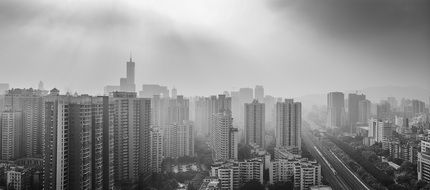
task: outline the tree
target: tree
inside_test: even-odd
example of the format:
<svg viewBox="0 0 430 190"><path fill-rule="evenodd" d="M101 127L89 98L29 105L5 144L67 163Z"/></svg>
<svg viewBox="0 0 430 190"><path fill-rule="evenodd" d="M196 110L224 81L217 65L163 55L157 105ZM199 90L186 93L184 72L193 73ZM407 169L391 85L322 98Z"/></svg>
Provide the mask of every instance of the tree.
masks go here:
<svg viewBox="0 0 430 190"><path fill-rule="evenodd" d="M238 159L241 160L250 159L251 157L251 149L248 145L240 143L238 145Z"/></svg>
<svg viewBox="0 0 430 190"><path fill-rule="evenodd" d="M388 189L391 190L408 190L402 186L398 184L393 184L389 186Z"/></svg>
<svg viewBox="0 0 430 190"><path fill-rule="evenodd" d="M286 182L277 182L274 184L269 186L269 190L293 190L294 188L294 184L290 181Z"/></svg>
<svg viewBox="0 0 430 190"><path fill-rule="evenodd" d="M243 190L263 190L265 189L263 185L258 181L254 180L250 181L244 184L240 189Z"/></svg>

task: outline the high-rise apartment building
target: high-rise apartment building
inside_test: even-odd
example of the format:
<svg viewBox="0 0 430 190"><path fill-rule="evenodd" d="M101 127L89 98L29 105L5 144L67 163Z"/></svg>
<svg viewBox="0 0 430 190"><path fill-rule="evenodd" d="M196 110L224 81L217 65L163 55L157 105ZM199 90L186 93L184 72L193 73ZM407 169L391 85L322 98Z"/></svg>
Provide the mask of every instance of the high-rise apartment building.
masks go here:
<svg viewBox="0 0 430 190"><path fill-rule="evenodd" d="M171 97L172 99L176 99L177 97L177 90L174 86L172 89L172 90L171 94L172 92Z"/></svg>
<svg viewBox="0 0 430 190"><path fill-rule="evenodd" d="M195 106L195 120L196 132L204 136L208 136L209 134L210 116L209 107L210 99L205 97L197 97L195 100L194 104Z"/></svg>
<svg viewBox="0 0 430 190"><path fill-rule="evenodd" d="M211 133L213 127L213 123L212 120L215 115L226 110L231 110L232 106L232 98L228 97L224 94L221 94L217 96L205 97L198 97L195 101L195 116L196 122L195 124L198 129L201 133L205 135L209 135L210 139L211 139L216 136L213 136L215 135Z"/></svg>
<svg viewBox="0 0 430 190"><path fill-rule="evenodd" d="M356 125L359 120L359 102L366 99L366 96L363 94L356 94L350 93L352 94L348 94L348 118L350 130L350 132L355 133L356 131Z"/></svg>
<svg viewBox="0 0 430 190"><path fill-rule="evenodd" d="M150 144L151 100L146 98L137 98L136 93L130 92L114 92L112 99L114 106L114 157L115 179L115 183L130 188L129 185L134 186L139 180L142 181L150 177Z"/></svg>
<svg viewBox="0 0 430 190"><path fill-rule="evenodd" d="M113 172L113 141L112 136L113 128L111 107L108 101L108 97L73 96L67 96L57 95L55 91L51 91L51 95L45 98L43 112L44 116L43 127L44 132L43 139L43 179L44 189L114 189Z"/></svg>
<svg viewBox="0 0 430 190"><path fill-rule="evenodd" d="M1 139L1 160L13 160L18 158L22 156L22 137L23 139L22 130L22 113L14 111L5 111L0 114Z"/></svg>
<svg viewBox="0 0 430 190"><path fill-rule="evenodd" d="M233 118L239 118L241 115L241 111L242 107L240 101L240 96L239 91L231 91L230 96L231 94L231 109ZM234 122L236 122L233 124L237 124L238 121L235 120Z"/></svg>
<svg viewBox="0 0 430 190"><path fill-rule="evenodd" d="M425 109L425 103L423 101L417 100L412 100L412 110L413 116L416 116L418 114L424 113Z"/></svg>
<svg viewBox="0 0 430 190"><path fill-rule="evenodd" d="M328 115L327 120L327 127L330 128L340 128L344 126L345 122L345 107L344 102L345 102L344 98L344 94L341 92L330 92L327 96L327 111Z"/></svg>
<svg viewBox="0 0 430 190"><path fill-rule="evenodd" d="M255 96L254 94L255 100L256 98L259 102L263 102L264 100L264 87L260 85L256 85L254 90Z"/></svg>
<svg viewBox="0 0 430 190"><path fill-rule="evenodd" d="M259 184L263 184L264 163L263 159L258 158L253 158L255 159L250 159L238 162L239 168L239 173L241 181L241 183L246 183L252 181L257 181L261 183Z"/></svg>
<svg viewBox="0 0 430 190"><path fill-rule="evenodd" d="M270 184L274 184L278 182L289 182L287 181L293 182L295 189L306 190L313 186L317 185L321 185L321 166L315 161L309 161L306 159L277 159L279 160L272 161L269 167L269 174Z"/></svg>
<svg viewBox="0 0 430 190"><path fill-rule="evenodd" d="M292 99L285 99L285 102L278 102L276 105L276 147L294 148L297 154L301 149L301 121L302 123L301 114L301 102L296 102Z"/></svg>
<svg viewBox="0 0 430 190"><path fill-rule="evenodd" d="M370 119L368 124L369 128L368 136L369 138L373 138L375 142L383 142L391 138L392 136L393 131L392 124L391 122L374 119L372 119L374 118Z"/></svg>
<svg viewBox="0 0 430 190"><path fill-rule="evenodd" d="M263 103L259 103L258 100L255 100L251 103L246 103L245 106L245 143L249 145L250 144L257 144L259 147L264 148L265 140L265 106Z"/></svg>
<svg viewBox="0 0 430 190"><path fill-rule="evenodd" d="M159 95L154 95L151 100L151 124L155 126L164 126L169 124L168 119L169 115L168 117L169 98L167 97L162 97Z"/></svg>
<svg viewBox="0 0 430 190"><path fill-rule="evenodd" d="M421 140L421 152L418 152L417 166L418 180L421 180L428 183L430 182L430 143L429 139L424 139L426 140Z"/></svg>
<svg viewBox="0 0 430 190"><path fill-rule="evenodd" d="M363 100L358 103L359 110L359 118L358 123L363 124L368 123L369 118L370 120L371 108L371 102L368 100Z"/></svg>
<svg viewBox="0 0 430 190"><path fill-rule="evenodd" d="M189 119L189 100L184 98L182 95L177 95L176 98L172 99L169 100L168 110L168 124L181 124L185 121L188 121Z"/></svg>
<svg viewBox="0 0 430 190"><path fill-rule="evenodd" d="M240 186L248 182L253 181L257 181L263 184L264 162L261 158L255 158L254 159L250 159L242 161L232 161L232 160L224 162L217 162L212 165L210 172L210 176L218 178L220 186L220 189L225 190L230 190L239 189Z"/></svg>
<svg viewBox="0 0 430 190"><path fill-rule="evenodd" d="M243 121L245 113L244 110L244 104L246 103L250 103L253 101L254 97L253 89L251 88L240 88L239 91L239 117L237 118L236 119L239 126L243 126L244 121Z"/></svg>
<svg viewBox="0 0 430 190"><path fill-rule="evenodd" d="M162 86L157 84L144 84L142 85L142 89L139 93L139 97L144 98L151 98L155 95L157 95L161 97L161 98L165 98L169 97L169 90L166 86Z"/></svg>
<svg viewBox="0 0 430 190"><path fill-rule="evenodd" d="M390 105L390 106L392 109L396 109L398 106L398 102L396 98L394 97L389 97L388 96L387 101Z"/></svg>
<svg viewBox="0 0 430 190"><path fill-rule="evenodd" d="M162 129L159 127L152 127L150 133L150 144L151 142L150 148L151 162L150 164L151 172L156 173L161 173L161 166L163 158L163 146Z"/></svg>
<svg viewBox="0 0 430 190"><path fill-rule="evenodd" d="M389 103L384 101L377 105L377 119L380 120L386 121L387 120L391 120L391 108Z"/></svg>
<svg viewBox="0 0 430 190"><path fill-rule="evenodd" d="M223 163L225 162L219 162L221 163L216 163L211 166L211 169L210 174L212 177L216 177L219 179L219 183L220 189L225 190L230 190L239 189L240 185L240 176L239 167L237 162L229 162Z"/></svg>
<svg viewBox="0 0 430 190"><path fill-rule="evenodd" d="M27 157L36 157L41 158L42 150L42 122L43 118L42 113L43 101L42 90L26 89L11 89L5 96L5 109L15 112L22 112L22 140L21 144L22 156Z"/></svg>
<svg viewBox="0 0 430 190"><path fill-rule="evenodd" d="M192 122L188 121L184 121L183 123L174 123L164 127L163 130L163 145L164 157L169 158L177 158L186 156L193 157L194 155L194 127Z"/></svg>
<svg viewBox="0 0 430 190"><path fill-rule="evenodd" d="M233 119L230 110L225 111L221 112L212 116L211 140L211 146L213 154L213 160L217 161L220 160L227 160L232 159L234 160L238 158L238 137L237 132L238 132L237 128L233 128Z"/></svg>

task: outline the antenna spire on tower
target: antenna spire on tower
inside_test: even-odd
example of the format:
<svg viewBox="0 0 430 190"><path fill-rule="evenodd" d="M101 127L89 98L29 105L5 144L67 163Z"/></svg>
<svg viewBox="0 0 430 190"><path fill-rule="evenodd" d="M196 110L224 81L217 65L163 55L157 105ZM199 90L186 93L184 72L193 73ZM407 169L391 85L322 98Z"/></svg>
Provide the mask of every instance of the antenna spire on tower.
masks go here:
<svg viewBox="0 0 430 190"><path fill-rule="evenodd" d="M132 62L132 51L130 51L130 62Z"/></svg>

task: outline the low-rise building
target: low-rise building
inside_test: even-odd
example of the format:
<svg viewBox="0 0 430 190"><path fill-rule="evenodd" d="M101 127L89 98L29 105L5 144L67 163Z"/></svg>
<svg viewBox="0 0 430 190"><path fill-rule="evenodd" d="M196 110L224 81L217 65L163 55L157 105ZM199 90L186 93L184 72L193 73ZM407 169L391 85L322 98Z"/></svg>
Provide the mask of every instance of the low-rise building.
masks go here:
<svg viewBox="0 0 430 190"><path fill-rule="evenodd" d="M219 179L220 189L225 190L231 190L240 188L240 186L248 182L253 181L259 181L262 185L263 183L264 162L262 158L256 158L243 161L232 161L232 160L224 162L218 162L212 165L210 175L211 177L215 177Z"/></svg>
<svg viewBox="0 0 430 190"><path fill-rule="evenodd" d="M294 183L294 187L301 190L308 189L312 186L319 185L321 184L321 166L315 161L310 161L305 158L301 159L278 159L272 162L269 169L270 184L273 184L277 182L286 182L291 181Z"/></svg>
<svg viewBox="0 0 430 190"><path fill-rule="evenodd" d="M203 179L203 182L199 189L200 190L220 190L220 182L218 178L216 177L207 177Z"/></svg>

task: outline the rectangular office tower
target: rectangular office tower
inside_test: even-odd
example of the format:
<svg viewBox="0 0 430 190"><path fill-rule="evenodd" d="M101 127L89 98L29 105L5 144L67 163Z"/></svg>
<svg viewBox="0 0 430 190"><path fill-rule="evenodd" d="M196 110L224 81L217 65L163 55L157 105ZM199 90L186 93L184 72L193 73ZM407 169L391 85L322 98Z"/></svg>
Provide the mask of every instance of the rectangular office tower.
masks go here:
<svg viewBox="0 0 430 190"><path fill-rule="evenodd" d="M245 143L248 144L255 144L259 146L260 148L264 148L265 136L265 107L264 103L259 103L258 100L255 100L251 103L246 103L245 106Z"/></svg>
<svg viewBox="0 0 430 190"><path fill-rule="evenodd" d="M286 148L291 150L291 153L298 154L301 149L301 102L296 102L292 99L285 99L285 102L278 102L276 105L276 147L281 147Z"/></svg>
<svg viewBox="0 0 430 190"><path fill-rule="evenodd" d="M114 189L113 172L113 147L111 135L113 129L111 112L109 111L108 97L73 96L60 96L52 93L45 98L43 112L44 116L43 126L44 130L43 143L43 169L44 167L43 181L44 189L61 189L65 190L72 189Z"/></svg>
<svg viewBox="0 0 430 190"><path fill-rule="evenodd" d="M330 128L341 128L345 123L345 113L344 98L344 94L341 92L330 92L327 96L327 127Z"/></svg>
<svg viewBox="0 0 430 190"><path fill-rule="evenodd" d="M125 188L135 188L138 184L136 183L146 180L150 175L150 142L151 100L146 98L137 98L135 92L114 92L112 99L114 106L114 161L115 183Z"/></svg>

